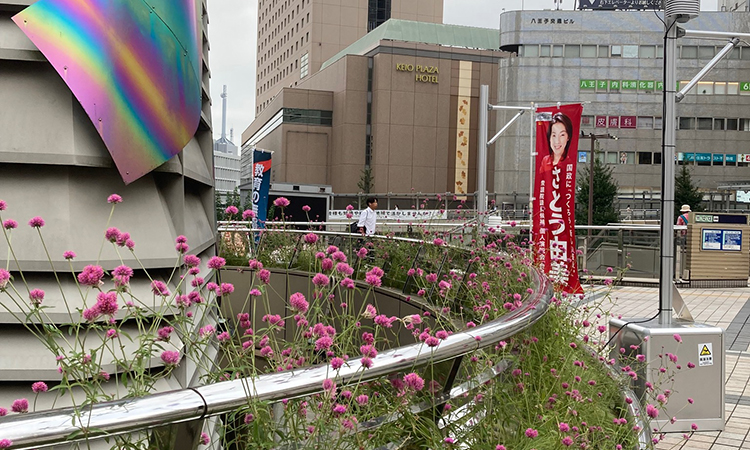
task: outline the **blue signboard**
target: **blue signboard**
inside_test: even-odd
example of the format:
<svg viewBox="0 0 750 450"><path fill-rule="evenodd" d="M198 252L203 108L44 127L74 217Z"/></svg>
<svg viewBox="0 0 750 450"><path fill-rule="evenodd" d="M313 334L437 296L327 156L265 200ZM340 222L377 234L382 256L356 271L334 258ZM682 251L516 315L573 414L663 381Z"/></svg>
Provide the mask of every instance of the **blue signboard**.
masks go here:
<svg viewBox="0 0 750 450"><path fill-rule="evenodd" d="M724 160L724 155L722 154L713 154L713 163L716 164L716 163L723 164Z"/></svg>
<svg viewBox="0 0 750 450"><path fill-rule="evenodd" d="M742 230L730 230L702 229L702 250L735 251L741 251L742 241Z"/></svg>
<svg viewBox="0 0 750 450"><path fill-rule="evenodd" d="M725 157L727 163L736 163L737 161L737 155L735 154L726 154Z"/></svg>

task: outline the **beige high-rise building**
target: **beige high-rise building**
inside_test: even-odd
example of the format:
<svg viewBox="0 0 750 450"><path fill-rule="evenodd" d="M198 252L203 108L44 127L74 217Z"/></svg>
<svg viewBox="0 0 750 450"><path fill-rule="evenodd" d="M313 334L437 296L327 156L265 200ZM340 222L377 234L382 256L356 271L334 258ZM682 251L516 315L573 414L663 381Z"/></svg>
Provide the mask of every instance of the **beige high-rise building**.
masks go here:
<svg viewBox="0 0 750 450"><path fill-rule="evenodd" d="M256 100L256 117L283 87L294 87L303 79L319 70L324 62L375 28L391 18L434 23L443 23L443 0L259 0L258 17Z"/></svg>

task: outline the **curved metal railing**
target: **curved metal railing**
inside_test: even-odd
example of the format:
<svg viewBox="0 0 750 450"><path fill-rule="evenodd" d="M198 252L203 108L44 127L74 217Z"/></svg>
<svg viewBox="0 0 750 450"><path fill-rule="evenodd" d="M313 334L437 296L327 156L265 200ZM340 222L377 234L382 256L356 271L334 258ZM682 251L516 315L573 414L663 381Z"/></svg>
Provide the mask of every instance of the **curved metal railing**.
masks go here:
<svg viewBox="0 0 750 450"><path fill-rule="evenodd" d="M373 360L370 368L364 369L359 358L351 360L332 377L330 366L324 365L228 381L192 388L149 395L144 397L98 403L84 409L66 408L7 417L0 421L0 436L13 442L13 448L36 448L121 434L199 419L228 412L246 405L248 396L260 401L277 401L321 392L324 379L331 378L343 383L354 380L365 382L410 368L452 359L498 343L531 326L546 313L553 295L552 284L535 270L533 276L536 289L526 300L522 307L494 321L449 336L434 348L419 343L383 351Z"/></svg>

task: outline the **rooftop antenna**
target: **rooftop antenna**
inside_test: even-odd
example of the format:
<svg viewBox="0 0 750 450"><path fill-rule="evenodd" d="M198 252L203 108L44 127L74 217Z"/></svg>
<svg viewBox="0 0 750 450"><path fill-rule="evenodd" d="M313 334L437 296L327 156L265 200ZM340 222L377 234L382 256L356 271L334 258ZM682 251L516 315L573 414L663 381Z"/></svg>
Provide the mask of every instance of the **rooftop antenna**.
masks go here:
<svg viewBox="0 0 750 450"><path fill-rule="evenodd" d="M221 138L226 140L226 122L227 100L227 86L223 84L223 91L221 95L222 101L222 129Z"/></svg>
<svg viewBox="0 0 750 450"><path fill-rule="evenodd" d="M233 141L233 128L234 127L230 128L230 137L229 139L232 143Z"/></svg>

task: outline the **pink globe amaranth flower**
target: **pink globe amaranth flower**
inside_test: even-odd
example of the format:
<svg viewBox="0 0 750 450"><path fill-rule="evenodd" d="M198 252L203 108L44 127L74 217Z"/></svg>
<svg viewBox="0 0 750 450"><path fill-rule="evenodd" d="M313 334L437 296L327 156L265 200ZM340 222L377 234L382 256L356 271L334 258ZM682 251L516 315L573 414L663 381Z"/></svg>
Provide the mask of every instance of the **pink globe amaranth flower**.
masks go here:
<svg viewBox="0 0 750 450"><path fill-rule="evenodd" d="M681 334L674 334L673 337L678 343L682 343L682 339L680 335Z"/></svg>
<svg viewBox="0 0 750 450"><path fill-rule="evenodd" d="M525 430L525 434L527 437L532 439L537 437L538 435L538 431L534 429L530 428L528 428Z"/></svg>
<svg viewBox="0 0 750 450"><path fill-rule="evenodd" d="M446 437L445 439L444 437L444 442L448 444L453 444L455 443L455 439L451 437Z"/></svg>
<svg viewBox="0 0 750 450"><path fill-rule="evenodd" d="M194 255L185 255L183 258L183 263L188 267L194 267L199 266L201 261L200 258Z"/></svg>
<svg viewBox="0 0 750 450"><path fill-rule="evenodd" d="M44 226L46 222L40 217L38 216L31 218L28 225L34 228L40 228Z"/></svg>
<svg viewBox="0 0 750 450"><path fill-rule="evenodd" d="M423 379L417 374L412 372L404 376L404 383L406 387L415 391L421 391L424 387L425 383Z"/></svg>
<svg viewBox="0 0 750 450"><path fill-rule="evenodd" d="M210 442L210 438L208 434L204 432L202 432L200 436L200 443L203 445L208 445Z"/></svg>
<svg viewBox="0 0 750 450"><path fill-rule="evenodd" d="M0 417L6 416L8 412L6 408L0 407Z"/></svg>
<svg viewBox="0 0 750 450"><path fill-rule="evenodd" d="M441 246L444 245L445 241L443 239L437 238L433 240L433 244L437 246Z"/></svg>
<svg viewBox="0 0 750 450"><path fill-rule="evenodd" d="M302 314L304 314L308 311L309 307L309 303L306 301L305 296L301 293L298 292L291 295L289 302L292 310L296 311Z"/></svg>
<svg viewBox="0 0 750 450"><path fill-rule="evenodd" d="M366 356L361 358L360 362L363 368L371 368L372 366L373 360L369 357Z"/></svg>
<svg viewBox="0 0 750 450"><path fill-rule="evenodd" d="M11 447L13 443L11 440L7 439L1 439L0 442L0 449L6 449Z"/></svg>
<svg viewBox="0 0 750 450"><path fill-rule="evenodd" d="M333 260L328 258L325 258L321 260L321 269L324 271L328 271L332 270L334 265Z"/></svg>
<svg viewBox="0 0 750 450"><path fill-rule="evenodd" d="M208 263L208 267L212 269L218 270L225 266L227 261L223 258L218 256L214 256L209 259Z"/></svg>
<svg viewBox="0 0 750 450"><path fill-rule="evenodd" d="M10 274L6 269L0 268L0 290L4 289L9 281L11 276Z"/></svg>
<svg viewBox="0 0 750 450"><path fill-rule="evenodd" d="M37 306L41 304L44 298L45 294L44 290L38 289L34 289L30 291L29 296L31 304Z"/></svg>
<svg viewBox="0 0 750 450"><path fill-rule="evenodd" d="M67 260L71 260L75 258L77 256L75 252L71 251L65 251L63 254L63 258Z"/></svg>
<svg viewBox="0 0 750 450"><path fill-rule="evenodd" d="M558 427L561 432L565 433L570 431L570 426L566 423L563 422L559 423Z"/></svg>
<svg viewBox="0 0 750 450"><path fill-rule="evenodd" d="M166 366L171 367L177 366L181 358L179 351L166 350L162 352L161 357L160 355L162 361Z"/></svg>
<svg viewBox="0 0 750 450"><path fill-rule="evenodd" d="M48 391L48 387L46 383L40 381L32 384L32 391L35 393L39 393L46 392Z"/></svg>
<svg viewBox="0 0 750 450"><path fill-rule="evenodd" d="M18 222L12 219L9 219L3 222L3 227L8 230L17 228L18 226Z"/></svg>
<svg viewBox="0 0 750 450"><path fill-rule="evenodd" d="M426 281L430 283L434 283L436 282L438 278L437 274L433 273L430 273L425 277Z"/></svg>
<svg viewBox="0 0 750 450"><path fill-rule="evenodd" d="M225 210L225 213L231 216L235 215L239 213L239 211L237 207L233 205L229 205Z"/></svg>
<svg viewBox="0 0 750 450"><path fill-rule="evenodd" d="M290 202L287 198L283 197L278 197L273 201L274 206L282 208L289 206Z"/></svg>
<svg viewBox="0 0 750 450"><path fill-rule="evenodd" d="M170 293L165 283L159 280L154 280L151 284L151 288L152 292L156 295L159 295L165 297L170 295Z"/></svg>
<svg viewBox="0 0 750 450"><path fill-rule="evenodd" d="M254 271L263 269L263 265L260 261L253 259L254 260L249 260L249 267L251 271Z"/></svg>
<svg viewBox="0 0 750 450"><path fill-rule="evenodd" d="M347 289L354 289L355 285L354 281L351 279L347 277L348 278L344 278L340 283L341 286Z"/></svg>
<svg viewBox="0 0 750 450"><path fill-rule="evenodd" d="M234 291L234 286L230 283L222 283L220 287L221 294L222 296L230 294Z"/></svg>
<svg viewBox="0 0 750 450"><path fill-rule="evenodd" d="M691 424L691 428L693 431L697 431L698 429L698 428L697 424L693 423Z"/></svg>
<svg viewBox="0 0 750 450"><path fill-rule="evenodd" d="M561 440L561 444L567 447L573 444L574 441L573 440L570 436L566 436Z"/></svg>
<svg viewBox="0 0 750 450"><path fill-rule="evenodd" d="M122 202L124 200L123 199L120 195L112 193L107 199L107 202L111 204L117 204Z"/></svg>
<svg viewBox="0 0 750 450"><path fill-rule="evenodd" d="M202 337L207 337L213 335L216 331L214 326L210 324L203 326L199 330L199 336Z"/></svg>
<svg viewBox="0 0 750 450"><path fill-rule="evenodd" d="M244 423L247 424L253 422L255 417L254 416L252 413L249 413L245 415L244 419Z"/></svg>
<svg viewBox="0 0 750 450"><path fill-rule="evenodd" d="M328 336L324 336L315 341L315 351L328 350L333 344L333 340Z"/></svg>
<svg viewBox="0 0 750 450"><path fill-rule="evenodd" d="M82 316L86 321L91 322L95 321L101 314L96 305L95 305L90 308L85 309L82 313Z"/></svg>
<svg viewBox="0 0 750 450"><path fill-rule="evenodd" d="M125 242L125 248L126 246L129 250L133 250L135 245L134 241L131 239L127 239Z"/></svg>
<svg viewBox="0 0 750 450"><path fill-rule="evenodd" d="M108 329L106 333L107 338L113 339L118 337L118 335L117 330L113 329Z"/></svg>
<svg viewBox="0 0 750 450"><path fill-rule="evenodd" d="M115 286L119 287L128 285L130 279L133 275L133 270L129 267L125 265L117 266L113 271L113 278Z"/></svg>
<svg viewBox="0 0 750 450"><path fill-rule="evenodd" d="M0 211L3 211L7 209L7 203L5 201L1 200L0 201Z"/></svg>
<svg viewBox="0 0 750 450"><path fill-rule="evenodd" d="M175 245L175 249L178 253L183 254L188 252L190 248L188 244L184 243L178 243L176 244Z"/></svg>
<svg viewBox="0 0 750 450"><path fill-rule="evenodd" d="M231 338L230 334L226 331L223 332L217 335L217 340L220 342L228 342Z"/></svg>
<svg viewBox="0 0 750 450"><path fill-rule="evenodd" d="M333 413L338 415L343 414L346 412L346 406L344 405L339 404L335 404L333 408L332 409Z"/></svg>
<svg viewBox="0 0 750 450"><path fill-rule="evenodd" d="M330 281L329 277L321 273L318 273L313 277L312 282L313 284L320 287L325 286L327 286L330 282Z"/></svg>
<svg viewBox="0 0 750 450"><path fill-rule="evenodd" d="M362 247L357 251L357 255L360 259L365 257L368 253L368 251L366 248Z"/></svg>
<svg viewBox="0 0 750 450"><path fill-rule="evenodd" d="M362 394L357 397L356 397L355 401L361 406L362 406L366 405L369 401L369 396L365 394Z"/></svg>
<svg viewBox="0 0 750 450"><path fill-rule="evenodd" d="M272 357L274 353L273 349L269 346L264 346L266 347L261 348L260 353L261 356L268 358L268 357Z"/></svg>
<svg viewBox="0 0 750 450"><path fill-rule="evenodd" d="M109 227L105 232L105 238L110 242L115 243L120 237L121 233L119 229L115 227Z"/></svg>
<svg viewBox="0 0 750 450"><path fill-rule="evenodd" d="M425 345L429 346L430 347L435 347L439 345L440 341L437 337L431 336L424 340Z"/></svg>
<svg viewBox="0 0 750 450"><path fill-rule="evenodd" d="M382 281L380 277L376 276L377 275L369 274L371 275L366 275L365 282L370 285L374 287L379 287L382 285Z"/></svg>
<svg viewBox="0 0 750 450"><path fill-rule="evenodd" d="M495 450L507 450L505 446L500 444L496 446Z"/></svg>
<svg viewBox="0 0 750 450"><path fill-rule="evenodd" d="M311 209L311 207L307 205L304 205L302 208L303 211L305 212L309 212Z"/></svg>
<svg viewBox="0 0 750 450"><path fill-rule="evenodd" d="M117 292L100 292L97 296L97 301L94 307L103 315L112 316L116 313L119 308L117 301Z"/></svg>
<svg viewBox="0 0 750 450"><path fill-rule="evenodd" d="M158 337L157 338L158 341L169 341L171 334L174 330L174 328L170 326L167 326L160 328L157 332Z"/></svg>
<svg viewBox="0 0 750 450"><path fill-rule="evenodd" d="M652 418L656 418L659 414L659 410L653 405L652 404L648 404L646 410L648 416Z"/></svg>
<svg viewBox="0 0 750 450"><path fill-rule="evenodd" d="M349 204L350 205L347 205L345 209L348 211L352 211L354 209L353 205Z"/></svg>
<svg viewBox="0 0 750 450"><path fill-rule="evenodd" d="M261 282L265 284L269 284L270 280L270 276L271 274L269 270L265 269L261 269L258 273L258 276Z"/></svg>
<svg viewBox="0 0 750 450"><path fill-rule="evenodd" d="M19 413L26 413L28 412L29 404L28 400L24 398L20 399L14 400L11 406L11 410L14 412Z"/></svg>
<svg viewBox="0 0 750 450"><path fill-rule="evenodd" d="M304 236L304 241L308 244L314 244L318 241L319 237L315 234L313 233L309 233Z"/></svg>
<svg viewBox="0 0 750 450"><path fill-rule="evenodd" d="M342 275L351 276L355 270L345 262L339 262L336 266L336 271Z"/></svg>
<svg viewBox="0 0 750 450"><path fill-rule="evenodd" d="M102 279L104 275L104 271L102 267L97 265L86 265L83 270L77 277L79 283L85 285L94 287L102 284Z"/></svg>
<svg viewBox="0 0 750 450"><path fill-rule="evenodd" d="M244 212L243 210L242 216L243 220L246 220L255 218L256 215L254 211L252 210L245 210Z"/></svg>
<svg viewBox="0 0 750 450"><path fill-rule="evenodd" d="M377 315L377 311L373 305L369 304L367 304L365 308L365 310L362 314L363 317L367 319L372 319L376 317Z"/></svg>
<svg viewBox="0 0 750 450"><path fill-rule="evenodd" d="M343 366L345 361L341 358L340 357L336 357L331 360L331 366L334 370L338 370L339 369Z"/></svg>

